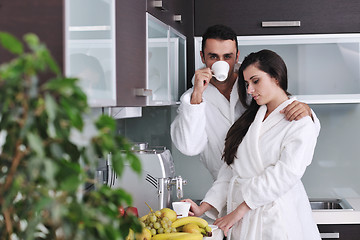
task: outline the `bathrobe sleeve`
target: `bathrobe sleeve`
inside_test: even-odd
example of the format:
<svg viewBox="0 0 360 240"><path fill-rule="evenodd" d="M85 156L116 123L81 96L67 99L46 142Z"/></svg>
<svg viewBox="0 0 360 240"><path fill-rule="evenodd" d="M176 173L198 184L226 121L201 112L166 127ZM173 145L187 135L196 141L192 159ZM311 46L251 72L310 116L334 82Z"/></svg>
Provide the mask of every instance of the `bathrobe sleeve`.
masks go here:
<svg viewBox="0 0 360 240"><path fill-rule="evenodd" d="M317 137L318 136L320 132L321 126L320 122L315 113L312 109L311 109L313 120L313 121L315 125L315 129L317 133Z"/></svg>
<svg viewBox="0 0 360 240"><path fill-rule="evenodd" d="M298 121L293 121L290 128L282 141L280 152L280 159L275 164L268 167L259 175L249 179L244 182L241 189L244 200L251 209L255 209L261 206L265 205L274 201L283 195L295 185L298 183L303 175L307 166L311 163L317 139L318 133L317 126L313 122L310 117L306 117Z"/></svg>
<svg viewBox="0 0 360 240"><path fill-rule="evenodd" d="M217 219L222 211L226 205L227 201L227 197L228 193L229 183L233 175L233 172L231 167L229 166L224 162L219 172L217 179L213 184L206 194L205 197L202 202L206 202L213 206L214 208L206 212L205 214L209 217L213 219Z"/></svg>
<svg viewBox="0 0 360 240"><path fill-rule="evenodd" d="M184 154L189 156L193 156L201 153L204 149L208 143L208 139L205 128L206 124L206 116L205 111L206 103L203 98L203 102L199 104L190 104L191 95L193 90L190 89L186 92L185 92L181 98L181 103L178 109L178 114L174 121L172 122L171 127L171 138L174 144L178 150Z"/></svg>

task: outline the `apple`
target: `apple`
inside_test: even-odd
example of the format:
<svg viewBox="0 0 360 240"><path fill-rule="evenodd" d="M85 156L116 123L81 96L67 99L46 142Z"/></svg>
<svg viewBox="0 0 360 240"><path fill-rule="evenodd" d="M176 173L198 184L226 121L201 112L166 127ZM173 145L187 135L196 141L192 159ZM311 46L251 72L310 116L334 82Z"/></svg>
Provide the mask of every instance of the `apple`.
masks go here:
<svg viewBox="0 0 360 240"><path fill-rule="evenodd" d="M128 207L126 208L125 209L125 216L128 215L133 215L137 217L139 217L137 208L135 207Z"/></svg>
<svg viewBox="0 0 360 240"><path fill-rule="evenodd" d="M119 206L118 209L120 218L121 217L125 215L125 210L123 206Z"/></svg>

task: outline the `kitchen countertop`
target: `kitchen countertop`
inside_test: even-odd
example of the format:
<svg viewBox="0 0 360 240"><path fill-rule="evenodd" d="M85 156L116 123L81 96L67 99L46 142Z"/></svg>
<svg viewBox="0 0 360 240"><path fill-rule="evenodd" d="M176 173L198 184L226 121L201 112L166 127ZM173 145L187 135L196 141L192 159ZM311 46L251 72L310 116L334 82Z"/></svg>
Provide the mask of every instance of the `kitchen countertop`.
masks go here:
<svg viewBox="0 0 360 240"><path fill-rule="evenodd" d="M360 224L360 198L346 198L346 199L353 208L355 210L313 210L313 214L315 222L318 224Z"/></svg>
<svg viewBox="0 0 360 240"><path fill-rule="evenodd" d="M216 229L212 231L212 237L204 237L203 240L223 240L224 236L224 235L221 229Z"/></svg>
<svg viewBox="0 0 360 240"><path fill-rule="evenodd" d="M345 198L353 208L353 210L313 210L314 221L318 224L360 224L360 198ZM219 229L214 229L212 237L204 237L203 240L222 240L224 236L222 231ZM211 225L212 220L205 218Z"/></svg>

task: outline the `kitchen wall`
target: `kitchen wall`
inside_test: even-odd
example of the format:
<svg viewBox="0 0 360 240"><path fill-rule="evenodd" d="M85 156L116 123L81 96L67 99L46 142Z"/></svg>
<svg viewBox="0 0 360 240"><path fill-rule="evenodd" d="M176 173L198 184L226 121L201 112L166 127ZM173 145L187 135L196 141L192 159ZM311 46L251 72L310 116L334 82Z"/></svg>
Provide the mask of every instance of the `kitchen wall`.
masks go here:
<svg viewBox="0 0 360 240"><path fill-rule="evenodd" d="M360 104L325 104L321 105L311 105L321 123L321 129L312 164L308 168L302 180L308 193L309 197L360 197L360 147L359 143L360 131ZM166 147L171 150L175 164L176 175L181 175L183 178L188 180L188 185L184 187L184 198L202 199L211 185L213 180L209 173L199 160L199 156L188 157L182 154L173 146L170 136L170 125L172 121L176 116L177 106L167 106L163 107L144 107L142 118L134 118L117 120L119 133L124 135L131 140L137 142L147 142L153 146L161 145Z"/></svg>
<svg viewBox="0 0 360 240"><path fill-rule="evenodd" d="M360 149L359 145L360 127L359 123L360 115L360 104L327 104L325 105L311 105L321 122L321 130L312 164L308 168L303 178L304 185L310 197L360 197Z"/></svg>

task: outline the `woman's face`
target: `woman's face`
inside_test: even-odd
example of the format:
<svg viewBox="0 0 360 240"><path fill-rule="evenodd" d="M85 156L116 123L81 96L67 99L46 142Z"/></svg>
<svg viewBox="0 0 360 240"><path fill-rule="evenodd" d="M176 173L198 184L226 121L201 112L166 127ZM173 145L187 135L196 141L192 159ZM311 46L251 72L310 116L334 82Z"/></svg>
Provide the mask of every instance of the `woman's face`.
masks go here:
<svg viewBox="0 0 360 240"><path fill-rule="evenodd" d="M251 95L253 99L257 102L258 105L270 104L278 105L284 101L284 95L287 96L284 90L279 86L278 81L267 73L259 69L254 65L249 65L243 72L244 77L247 89L247 93Z"/></svg>

